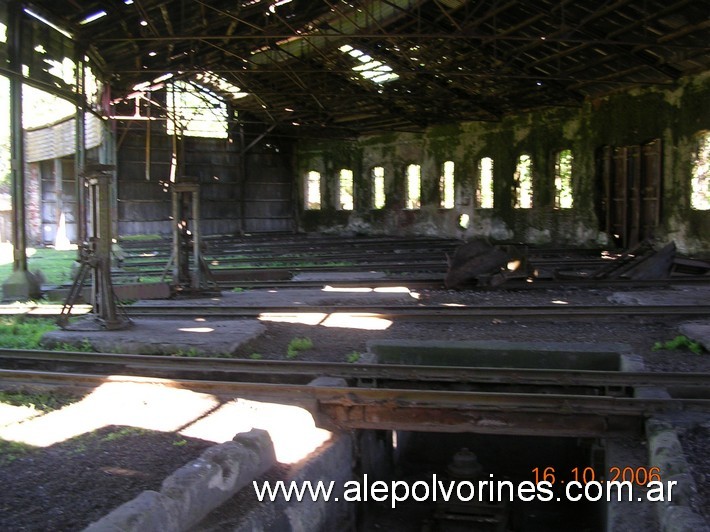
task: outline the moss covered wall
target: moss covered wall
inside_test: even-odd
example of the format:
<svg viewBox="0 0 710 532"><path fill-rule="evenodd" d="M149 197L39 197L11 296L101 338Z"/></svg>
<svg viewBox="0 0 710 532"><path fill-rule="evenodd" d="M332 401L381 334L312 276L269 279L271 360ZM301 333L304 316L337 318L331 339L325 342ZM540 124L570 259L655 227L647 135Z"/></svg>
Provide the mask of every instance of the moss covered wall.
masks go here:
<svg viewBox="0 0 710 532"><path fill-rule="evenodd" d="M710 73L683 80L677 86L620 92L601 99L585 101L580 108L554 108L505 117L500 122L470 122L432 127L421 133L390 133L343 141L299 141L297 175L304 177L310 169L322 173L324 209L305 213L300 223L303 230L347 230L371 234L382 233L398 235L423 234L468 238L482 234L493 239L571 245L588 245L607 242L595 213L599 202L596 169L596 154L600 147L639 145L659 137L663 144L662 214L657 237L663 240L673 239L681 250L690 253L710 251L710 211L692 211L689 206L691 168L698 132L710 129ZM573 153L573 209L561 210L554 209L554 156L561 149L571 149ZM531 155L533 162L533 209L513 209L513 176L517 159L523 153ZM494 158L494 209L476 209L474 203L477 161L484 156ZM439 209L438 184L441 166L447 159L455 162L456 202L454 209ZM350 168L354 171L356 203L354 212L335 211L339 168ZM405 169L411 163L422 165L422 209L411 211L405 209ZM375 166L384 166L387 198L385 209L378 211L371 210L370 170ZM458 220L463 213L470 217L469 227L461 228Z"/></svg>

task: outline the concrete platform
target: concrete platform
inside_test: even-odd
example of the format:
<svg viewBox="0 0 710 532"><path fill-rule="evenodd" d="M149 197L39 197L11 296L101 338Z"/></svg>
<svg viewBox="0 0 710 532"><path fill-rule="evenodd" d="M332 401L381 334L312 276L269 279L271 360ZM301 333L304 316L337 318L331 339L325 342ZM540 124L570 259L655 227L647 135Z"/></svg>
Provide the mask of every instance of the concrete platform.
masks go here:
<svg viewBox="0 0 710 532"><path fill-rule="evenodd" d="M357 271L355 272L300 272L293 276L293 281L321 281L326 282L331 281L338 281L343 282L352 281L375 280L380 280L388 278L386 273L379 271Z"/></svg>
<svg viewBox="0 0 710 532"><path fill-rule="evenodd" d="M622 292L616 292L607 299L612 303L616 303L624 305L661 305L665 304L686 305L706 305L710 299L710 287L700 286L684 286L680 285L661 290L633 290Z"/></svg>
<svg viewBox="0 0 710 532"><path fill-rule="evenodd" d="M679 328L680 332L689 338L699 343L708 351L710 351L710 320L706 320L704 321L699 321L689 322L681 324Z"/></svg>
<svg viewBox="0 0 710 532"><path fill-rule="evenodd" d="M334 288L312 289L257 289L240 292L223 291L221 295L212 297L200 298L187 298L168 300L145 300L135 304L142 306L157 306L196 307L225 305L226 306L252 306L256 308L262 308L297 305L325 305L352 304L374 305L379 304L406 304L414 302L414 297L410 291L402 287L384 287L375 289L369 288Z"/></svg>
<svg viewBox="0 0 710 532"><path fill-rule="evenodd" d="M63 345L85 347L87 341L96 351L125 353L171 355L177 353L197 353L209 355L231 354L244 343L256 338L266 330L265 326L257 320L210 321L143 319L134 319L132 327L122 330L111 331L101 330L63 330L47 332L42 339L42 344L48 347Z"/></svg>

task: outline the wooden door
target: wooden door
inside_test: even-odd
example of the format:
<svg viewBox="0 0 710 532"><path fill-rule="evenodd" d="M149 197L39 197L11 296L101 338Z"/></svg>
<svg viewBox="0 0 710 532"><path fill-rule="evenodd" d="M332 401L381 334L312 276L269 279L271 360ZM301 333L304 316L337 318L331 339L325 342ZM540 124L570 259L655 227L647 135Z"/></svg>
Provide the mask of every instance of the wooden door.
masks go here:
<svg viewBox="0 0 710 532"><path fill-rule="evenodd" d="M661 141L656 139L648 143L636 146L605 147L600 150L597 169L601 193L598 199L600 203L598 210L602 229L611 235L617 245L623 248L632 247L647 238L653 237L660 220L662 171L661 156Z"/></svg>

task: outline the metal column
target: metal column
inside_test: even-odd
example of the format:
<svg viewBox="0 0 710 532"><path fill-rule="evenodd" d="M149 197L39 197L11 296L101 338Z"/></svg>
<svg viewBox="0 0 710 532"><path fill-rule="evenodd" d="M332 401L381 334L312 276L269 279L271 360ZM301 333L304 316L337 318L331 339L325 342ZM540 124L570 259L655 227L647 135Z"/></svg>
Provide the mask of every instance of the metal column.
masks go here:
<svg viewBox="0 0 710 532"><path fill-rule="evenodd" d="M163 277L172 265L173 289L178 294L200 295L208 292L212 293L219 290L212 276L208 266L202 255L202 242L200 228L200 184L187 182L171 184L172 204L173 238L171 258L166 267Z"/></svg>
<svg viewBox="0 0 710 532"><path fill-rule="evenodd" d="M3 284L3 300L38 298L41 294L39 283L35 276L27 270L26 241L25 175L24 168L25 164L22 122L22 6L20 2L10 2L8 9L8 42L9 64L11 72L10 81L11 164L12 188L12 231L14 252L13 259L13 273Z"/></svg>
<svg viewBox="0 0 710 532"><path fill-rule="evenodd" d="M93 165L85 169L84 181L88 191L90 224L89 222L88 240L80 245L80 258L81 266L58 320L60 326L67 328L69 315L74 304L81 294L84 282L90 270L92 274L91 301L93 321L104 329L111 330L124 329L132 324L125 312L119 313L111 279L112 225L110 205L113 165ZM71 328L82 329L83 325Z"/></svg>

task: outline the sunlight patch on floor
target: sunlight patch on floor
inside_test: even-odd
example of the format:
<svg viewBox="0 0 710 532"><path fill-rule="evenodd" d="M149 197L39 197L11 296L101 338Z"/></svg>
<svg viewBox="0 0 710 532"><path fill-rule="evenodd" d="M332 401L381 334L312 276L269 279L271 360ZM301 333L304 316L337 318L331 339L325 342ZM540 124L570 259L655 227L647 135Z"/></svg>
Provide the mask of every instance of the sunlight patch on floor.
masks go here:
<svg viewBox="0 0 710 532"><path fill-rule="evenodd" d="M29 409L0 404L0 438L40 447L46 447L110 425L127 426L165 432L178 432L184 436L219 443L230 440L238 433L260 428L269 431L274 445L277 459L284 463L297 462L330 438L331 432L316 427L312 415L304 409L294 406L237 399L225 403L213 395L148 383L124 382L109 382L100 386L80 401L44 415L37 415Z"/></svg>

